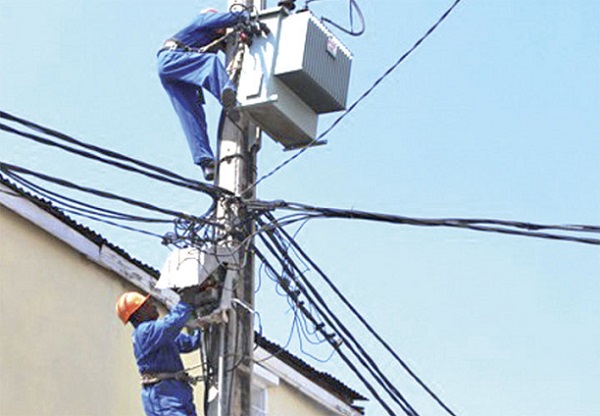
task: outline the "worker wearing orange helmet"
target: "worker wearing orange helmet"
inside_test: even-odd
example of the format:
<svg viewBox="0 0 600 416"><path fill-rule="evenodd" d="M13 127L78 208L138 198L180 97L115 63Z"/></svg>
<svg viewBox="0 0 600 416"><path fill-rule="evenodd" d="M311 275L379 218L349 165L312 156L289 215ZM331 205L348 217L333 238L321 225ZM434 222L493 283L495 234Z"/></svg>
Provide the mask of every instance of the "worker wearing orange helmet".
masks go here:
<svg viewBox="0 0 600 416"><path fill-rule="evenodd" d="M136 292L127 292L120 296L116 304L116 313L124 324L130 323L135 327L132 336L134 353L141 377L142 387L141 396L144 410L147 416L171 415L176 416L197 416L193 400L193 391L190 384L194 382L185 371L179 354L191 352L199 348L201 335L199 330L189 335L181 332L193 312L193 308L189 303L180 302L164 317L160 319L157 308L149 297Z"/></svg>

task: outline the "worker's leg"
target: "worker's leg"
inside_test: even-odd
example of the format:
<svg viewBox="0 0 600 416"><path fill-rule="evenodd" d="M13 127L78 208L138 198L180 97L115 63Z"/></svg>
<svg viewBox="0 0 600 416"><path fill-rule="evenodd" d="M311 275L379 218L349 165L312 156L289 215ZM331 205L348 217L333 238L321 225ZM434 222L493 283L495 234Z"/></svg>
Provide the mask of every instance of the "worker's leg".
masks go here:
<svg viewBox="0 0 600 416"><path fill-rule="evenodd" d="M149 386L147 387L143 387L141 393L142 403L145 415L148 416L161 416L160 410L157 406L159 402L158 398L157 398L155 390L153 386Z"/></svg>
<svg viewBox="0 0 600 416"><path fill-rule="evenodd" d="M205 64L199 72L198 76L202 81L202 87L209 91L214 96L219 100L221 100L224 89L236 89L229 77L225 68L220 60L215 54L208 54L210 55L205 57Z"/></svg>
<svg viewBox="0 0 600 416"><path fill-rule="evenodd" d="M167 82L163 81L163 86L167 92L171 100L173 106L178 116L185 135L187 139L194 163L200 165L203 161L214 160L214 156L210 146L207 130L207 124L204 110L202 106L199 102L195 86L178 82Z"/></svg>
<svg viewBox="0 0 600 416"><path fill-rule="evenodd" d="M158 69L161 80L171 82L178 81L198 86L206 89L215 97L220 100L222 94L225 89L233 89L234 86L229 77L224 66L216 54L206 53L202 54L198 53L190 53L167 51L159 54L158 61Z"/></svg>
<svg viewBox="0 0 600 416"><path fill-rule="evenodd" d="M158 400L156 405L160 410L160 416L197 416L193 400L193 391L189 384L180 381L172 380L166 380L156 384L155 389Z"/></svg>

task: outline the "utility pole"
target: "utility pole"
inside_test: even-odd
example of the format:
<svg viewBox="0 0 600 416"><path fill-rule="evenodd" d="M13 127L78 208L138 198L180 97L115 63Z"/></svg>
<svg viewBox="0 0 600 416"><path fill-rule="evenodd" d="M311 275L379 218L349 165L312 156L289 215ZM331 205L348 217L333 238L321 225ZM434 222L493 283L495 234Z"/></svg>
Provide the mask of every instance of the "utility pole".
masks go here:
<svg viewBox="0 0 600 416"><path fill-rule="evenodd" d="M254 257L249 249L254 228L253 222L247 218L243 209L239 205L220 200L217 210L217 220L224 225L229 235L220 244L234 249L235 264L227 265L230 273L234 272L233 287L233 303L225 322L211 325L207 333L207 341L210 345L207 357L213 368L218 368L217 374L216 397L209 397L215 392L209 393L207 412L207 416L251 416L251 394L254 341ZM260 146L258 128L242 113L233 115L223 115L218 142L218 154L217 185L234 193L236 197L247 200L256 198L254 188L248 191L248 187L256 180L256 155ZM229 45L227 52L227 66L239 64L239 52L234 45ZM254 7L254 0L228 0L228 9L237 4L242 4L250 10Z"/></svg>

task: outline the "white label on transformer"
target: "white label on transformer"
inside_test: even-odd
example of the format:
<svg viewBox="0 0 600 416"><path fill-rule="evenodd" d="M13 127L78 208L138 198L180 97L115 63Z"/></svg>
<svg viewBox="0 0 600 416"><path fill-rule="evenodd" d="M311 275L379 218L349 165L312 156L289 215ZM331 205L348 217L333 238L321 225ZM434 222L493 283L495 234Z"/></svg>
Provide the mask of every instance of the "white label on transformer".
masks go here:
<svg viewBox="0 0 600 416"><path fill-rule="evenodd" d="M327 42L327 52L334 58L336 58L338 49L338 44L335 39L331 36L329 36Z"/></svg>

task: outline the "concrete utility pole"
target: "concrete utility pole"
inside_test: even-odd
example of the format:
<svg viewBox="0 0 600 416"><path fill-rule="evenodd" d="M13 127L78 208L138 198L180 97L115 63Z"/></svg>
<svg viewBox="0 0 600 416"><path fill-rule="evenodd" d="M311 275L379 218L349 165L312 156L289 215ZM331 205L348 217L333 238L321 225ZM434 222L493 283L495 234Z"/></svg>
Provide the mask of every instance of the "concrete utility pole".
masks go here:
<svg viewBox="0 0 600 416"><path fill-rule="evenodd" d="M212 325L209 331L208 341L211 345L207 359L218 369L217 397L209 397L207 416L249 416L251 412L251 393L254 340L253 314L254 308L254 259L247 249L248 236L252 235L254 227L251 221L246 221L244 212L237 207L220 203L217 209L217 219L225 225L231 236L222 245L241 248L235 252L236 264L228 265L229 269L235 269L234 287L233 292L234 303L225 323ZM255 199L255 190L245 191L256 179L256 154L260 146L257 127L242 114L237 117L224 117L218 144L218 154L217 185L231 191L237 196L246 199ZM241 4L249 8L254 6L254 0L228 0L228 9L235 4ZM236 59L237 52L232 44L227 51L227 64Z"/></svg>

